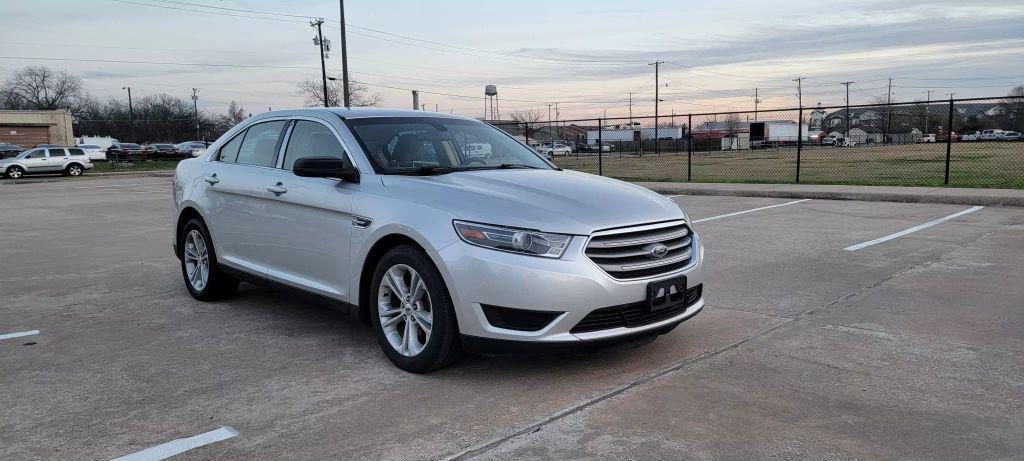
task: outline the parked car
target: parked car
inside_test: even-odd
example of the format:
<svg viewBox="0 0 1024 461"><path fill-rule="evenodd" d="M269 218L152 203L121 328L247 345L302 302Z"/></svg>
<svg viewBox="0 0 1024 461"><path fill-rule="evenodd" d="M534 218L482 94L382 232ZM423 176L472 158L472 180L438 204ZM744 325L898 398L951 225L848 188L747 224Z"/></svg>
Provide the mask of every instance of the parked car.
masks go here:
<svg viewBox="0 0 1024 461"><path fill-rule="evenodd" d="M176 145L167 143L157 143L153 144L150 144L144 147L145 154L146 158L153 160L173 160L191 157L191 153L190 151L186 154L176 148Z"/></svg>
<svg viewBox="0 0 1024 461"><path fill-rule="evenodd" d="M173 180L173 243L187 291L200 301L230 298L242 280L320 296L370 324L384 353L397 366L410 372L427 372L451 363L462 348L490 350L594 345L663 334L703 309L703 247L680 206L667 197L622 181L561 169L506 133L474 119L417 111L370 109L313 108L262 113L247 119L212 144L204 156L179 162ZM494 155L486 159L466 156L458 141L467 137L490 144Z"/></svg>
<svg viewBox="0 0 1024 461"><path fill-rule="evenodd" d="M920 143L932 143L936 142L936 135L934 134L923 134L918 138L917 142Z"/></svg>
<svg viewBox="0 0 1024 461"><path fill-rule="evenodd" d="M579 151L582 152L595 153L599 151L604 152L609 152L612 150L612 146L609 144L603 144L599 146L598 144L594 143L595 144L579 145Z"/></svg>
<svg viewBox="0 0 1024 461"><path fill-rule="evenodd" d="M94 166L83 149L76 147L49 147L47 148L35 148L24 152L14 157L0 160L0 171L8 178L17 179L29 174L61 173L67 176L79 176Z"/></svg>
<svg viewBox="0 0 1024 461"><path fill-rule="evenodd" d="M552 156L552 157L560 155L568 155L572 153L572 149L565 144L557 143L552 144L550 143L546 143L537 148L538 152L544 155Z"/></svg>
<svg viewBox="0 0 1024 461"><path fill-rule="evenodd" d="M838 147L854 147L858 144L854 140L840 136L830 135L822 138L821 143L823 145Z"/></svg>
<svg viewBox="0 0 1024 461"><path fill-rule="evenodd" d="M102 146L90 144L76 146L83 150L90 159L90 160L94 162L99 161L106 161L106 151Z"/></svg>
<svg viewBox="0 0 1024 461"><path fill-rule="evenodd" d="M106 156L109 161L121 162L128 161L137 161L145 159L146 152L141 145L132 143L117 143L107 149Z"/></svg>
<svg viewBox="0 0 1024 461"><path fill-rule="evenodd" d="M471 157L489 157L492 152L490 144L484 143L468 143L463 146L463 152L466 156Z"/></svg>
<svg viewBox="0 0 1024 461"><path fill-rule="evenodd" d="M979 141L981 138L981 134L977 131L968 132L961 135L959 139L966 142L971 141Z"/></svg>
<svg viewBox="0 0 1024 461"><path fill-rule="evenodd" d="M981 132L980 138L981 140L990 141L997 140L1003 135L1003 130L997 129L986 129Z"/></svg>
<svg viewBox="0 0 1024 461"><path fill-rule="evenodd" d="M1000 139L1004 141L1018 141L1022 139L1022 136L1020 132L1012 131L1004 132Z"/></svg>
<svg viewBox="0 0 1024 461"><path fill-rule="evenodd" d="M188 141L177 144L175 147L180 151L178 152L187 153L186 158L189 156L196 157L203 153L209 144L201 141Z"/></svg>
<svg viewBox="0 0 1024 461"><path fill-rule="evenodd" d="M25 150L22 146L13 144L5 143L0 143L0 159L13 157Z"/></svg>

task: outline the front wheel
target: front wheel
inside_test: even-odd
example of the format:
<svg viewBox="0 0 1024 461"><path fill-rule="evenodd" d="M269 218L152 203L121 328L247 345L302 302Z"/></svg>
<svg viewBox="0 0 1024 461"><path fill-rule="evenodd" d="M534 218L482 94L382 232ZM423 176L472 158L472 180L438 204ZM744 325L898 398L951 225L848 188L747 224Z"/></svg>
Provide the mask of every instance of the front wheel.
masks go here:
<svg viewBox="0 0 1024 461"><path fill-rule="evenodd" d="M21 167L16 165L11 167L7 170L6 174L9 178L13 179L17 179L21 178L24 174L24 169Z"/></svg>
<svg viewBox="0 0 1024 461"><path fill-rule="evenodd" d="M401 245L387 252L378 263L372 280L371 315L378 341L386 356L399 368L414 373L424 373L441 368L455 361L460 354L459 334L452 301L440 273L427 256L418 248L408 245Z"/></svg>
<svg viewBox="0 0 1024 461"><path fill-rule="evenodd" d="M178 247L182 273L186 286L191 296L202 301L213 301L222 299L232 296L237 290L239 281L222 272L217 264L216 254L208 230L203 222L197 219L192 219L186 223L181 232L181 240Z"/></svg>

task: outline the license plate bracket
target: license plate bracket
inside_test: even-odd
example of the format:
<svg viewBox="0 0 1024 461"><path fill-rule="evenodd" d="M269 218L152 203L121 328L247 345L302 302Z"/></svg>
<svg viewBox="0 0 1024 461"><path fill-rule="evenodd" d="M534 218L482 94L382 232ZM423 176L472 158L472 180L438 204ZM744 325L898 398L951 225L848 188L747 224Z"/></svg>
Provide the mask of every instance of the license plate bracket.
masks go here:
<svg viewBox="0 0 1024 461"><path fill-rule="evenodd" d="M656 312L675 307L685 303L687 283L687 276L680 276L669 279L647 283L647 302L650 312Z"/></svg>

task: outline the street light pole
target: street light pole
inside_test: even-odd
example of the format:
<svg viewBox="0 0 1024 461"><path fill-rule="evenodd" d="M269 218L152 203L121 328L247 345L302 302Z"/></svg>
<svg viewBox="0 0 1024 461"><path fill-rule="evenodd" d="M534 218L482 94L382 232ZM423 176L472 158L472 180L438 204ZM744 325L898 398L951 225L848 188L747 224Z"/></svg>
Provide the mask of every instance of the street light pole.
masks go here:
<svg viewBox="0 0 1024 461"><path fill-rule="evenodd" d="M131 138L134 142L135 139L135 130L133 110L131 91L131 87L122 87L122 89L127 90L128 98L129 117Z"/></svg>

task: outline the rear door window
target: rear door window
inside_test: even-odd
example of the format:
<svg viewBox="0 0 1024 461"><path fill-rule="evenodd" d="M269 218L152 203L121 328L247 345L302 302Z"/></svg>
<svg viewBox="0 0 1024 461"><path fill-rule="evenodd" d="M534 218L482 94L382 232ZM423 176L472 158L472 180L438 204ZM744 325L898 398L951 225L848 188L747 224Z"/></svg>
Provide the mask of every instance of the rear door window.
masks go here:
<svg viewBox="0 0 1024 461"><path fill-rule="evenodd" d="M69 148L68 151L71 156L84 156L85 154L83 150L79 148Z"/></svg>
<svg viewBox="0 0 1024 461"><path fill-rule="evenodd" d="M279 151L282 132L288 121L273 121L256 124L248 128L238 151L236 163L240 164L269 167L273 167L276 163L278 150Z"/></svg>

